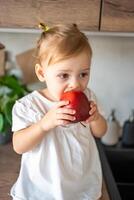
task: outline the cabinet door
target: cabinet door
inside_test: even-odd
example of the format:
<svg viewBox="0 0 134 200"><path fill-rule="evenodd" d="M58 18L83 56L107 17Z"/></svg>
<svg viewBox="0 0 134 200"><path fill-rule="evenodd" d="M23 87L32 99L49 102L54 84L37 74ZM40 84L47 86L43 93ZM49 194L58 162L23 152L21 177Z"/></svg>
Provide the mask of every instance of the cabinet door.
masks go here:
<svg viewBox="0 0 134 200"><path fill-rule="evenodd" d="M102 13L100 30L103 31L109 31L134 32L134 0L103 0L102 5Z"/></svg>
<svg viewBox="0 0 134 200"><path fill-rule="evenodd" d="M50 26L54 24L61 23L77 23L77 24L81 29L86 30L98 30L99 24L100 6L101 0L46 0L26 0L28 1L22 0L0 0L0 27L17 28L36 28L38 27L38 23L42 21L49 25Z"/></svg>

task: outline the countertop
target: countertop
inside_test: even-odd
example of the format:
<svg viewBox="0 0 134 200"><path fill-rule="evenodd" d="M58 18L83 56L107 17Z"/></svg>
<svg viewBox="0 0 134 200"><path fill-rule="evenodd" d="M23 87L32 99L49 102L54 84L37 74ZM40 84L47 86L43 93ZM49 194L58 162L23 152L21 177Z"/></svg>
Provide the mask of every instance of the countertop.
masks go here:
<svg viewBox="0 0 134 200"><path fill-rule="evenodd" d="M21 156L17 154L13 151L12 144L10 143L4 145L0 145L0 199L3 200L11 200L11 196L10 198L9 193L11 187L15 181L18 175L19 171L20 162ZM100 200L111 200L108 193L108 189L105 182L105 174L104 176L102 190L102 196ZM118 200L117 198L116 200Z"/></svg>
<svg viewBox="0 0 134 200"><path fill-rule="evenodd" d="M19 168L21 156L15 153L12 148L12 144L10 143L4 145L0 145L0 200L10 200L9 193L11 187L15 181L17 177L19 172Z"/></svg>

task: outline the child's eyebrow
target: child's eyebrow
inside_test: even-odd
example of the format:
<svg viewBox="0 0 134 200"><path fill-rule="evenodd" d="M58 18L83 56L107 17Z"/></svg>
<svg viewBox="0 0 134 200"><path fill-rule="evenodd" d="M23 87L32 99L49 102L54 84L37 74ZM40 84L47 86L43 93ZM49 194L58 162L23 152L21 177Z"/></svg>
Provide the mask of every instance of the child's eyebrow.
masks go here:
<svg viewBox="0 0 134 200"><path fill-rule="evenodd" d="M62 69L60 70L57 71L59 72L72 72L74 70ZM86 68L85 68L80 71L89 71L90 69L90 67Z"/></svg>
<svg viewBox="0 0 134 200"><path fill-rule="evenodd" d="M90 69L90 67L86 68L81 70L82 71L89 71Z"/></svg>
<svg viewBox="0 0 134 200"><path fill-rule="evenodd" d="M58 70L58 72L72 72L72 70L71 70L61 69L63 70Z"/></svg>

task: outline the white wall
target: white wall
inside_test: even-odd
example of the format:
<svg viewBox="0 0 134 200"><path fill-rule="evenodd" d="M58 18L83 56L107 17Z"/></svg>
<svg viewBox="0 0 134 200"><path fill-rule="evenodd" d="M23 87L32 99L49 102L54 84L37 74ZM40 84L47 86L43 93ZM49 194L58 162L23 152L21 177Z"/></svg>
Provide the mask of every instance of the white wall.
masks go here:
<svg viewBox="0 0 134 200"><path fill-rule="evenodd" d="M111 108L115 108L117 111L117 116L120 120L122 124L126 118L128 118L132 109L134 109L134 38L118 37L112 37L104 36L98 37L90 37L91 44L93 48L94 53L92 65L91 86L97 94L99 99L103 105L108 116Z"/></svg>
<svg viewBox="0 0 134 200"><path fill-rule="evenodd" d="M134 37L104 36L95 36L91 35L93 36L88 36L90 42L93 49L93 57L92 64L91 77L89 85L95 92L106 113L107 117L113 107L117 110L117 117L121 123L128 118L131 111L134 107L134 47ZM11 51L11 59L15 65L15 55L26 50L34 47L38 38L38 33L8 33L0 32L0 42L6 45L6 50Z"/></svg>

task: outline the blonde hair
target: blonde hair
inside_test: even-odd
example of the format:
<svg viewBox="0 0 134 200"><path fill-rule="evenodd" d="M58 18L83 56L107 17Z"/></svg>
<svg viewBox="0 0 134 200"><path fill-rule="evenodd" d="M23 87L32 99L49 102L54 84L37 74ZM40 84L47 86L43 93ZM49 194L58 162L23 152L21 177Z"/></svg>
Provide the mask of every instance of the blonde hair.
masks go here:
<svg viewBox="0 0 134 200"><path fill-rule="evenodd" d="M47 31L43 31L38 41L37 46L37 58L39 63L41 64L42 60L45 61L45 65L48 66L51 64L54 64L58 62L69 58L73 56L75 56L84 51L88 53L89 54L89 58L91 58L92 54L92 50L87 38L78 28L76 24L72 24L70 25L57 25L53 27L48 29Z"/></svg>

